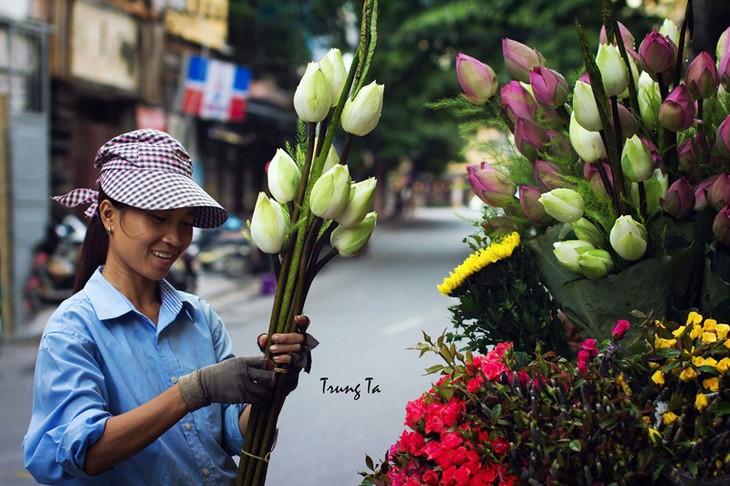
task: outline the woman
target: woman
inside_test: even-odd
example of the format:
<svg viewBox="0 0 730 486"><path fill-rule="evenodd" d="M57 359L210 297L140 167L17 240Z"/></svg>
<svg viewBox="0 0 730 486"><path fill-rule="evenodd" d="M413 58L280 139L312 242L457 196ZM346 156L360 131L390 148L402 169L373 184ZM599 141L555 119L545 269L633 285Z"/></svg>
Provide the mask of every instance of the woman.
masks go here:
<svg viewBox="0 0 730 486"><path fill-rule="evenodd" d="M231 456L240 453L250 408L244 404L263 404L270 396L274 379L273 364L260 357L233 357L229 335L216 312L201 298L174 290L163 278L191 242L193 227L213 228L225 223L227 212L192 180L192 162L179 141L157 130L138 130L117 136L100 148L94 164L100 171L99 192L81 188L54 199L67 206L91 203L85 214L91 218L80 257L75 294L61 304L51 317L41 339L35 373L33 414L24 443L25 466L39 482L73 484L225 484L233 481L237 466ZM295 386L300 368L309 371L310 351L318 343L306 332L307 317L296 316L302 333L275 335L271 347L276 365L289 365L289 373L280 374L290 392ZM265 344L266 334L259 337L259 348Z"/></svg>

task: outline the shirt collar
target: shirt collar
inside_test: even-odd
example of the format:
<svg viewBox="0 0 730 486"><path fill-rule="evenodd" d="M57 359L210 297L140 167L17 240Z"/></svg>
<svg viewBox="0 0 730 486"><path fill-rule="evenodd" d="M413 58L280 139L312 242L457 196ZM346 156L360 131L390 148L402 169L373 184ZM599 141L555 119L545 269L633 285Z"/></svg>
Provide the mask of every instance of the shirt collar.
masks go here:
<svg viewBox="0 0 730 486"><path fill-rule="evenodd" d="M128 298L111 285L101 273L103 264L94 273L86 284L84 290L91 302L99 319L104 320L116 318L136 310ZM190 317L192 304L166 281L162 280L158 285L163 308L173 316L177 316L184 308Z"/></svg>

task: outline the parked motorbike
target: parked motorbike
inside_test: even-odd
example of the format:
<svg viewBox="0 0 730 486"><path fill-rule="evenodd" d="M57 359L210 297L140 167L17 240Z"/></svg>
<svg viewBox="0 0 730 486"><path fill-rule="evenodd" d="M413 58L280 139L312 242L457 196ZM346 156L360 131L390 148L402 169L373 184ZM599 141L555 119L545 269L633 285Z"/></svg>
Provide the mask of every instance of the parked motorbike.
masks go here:
<svg viewBox="0 0 730 486"><path fill-rule="evenodd" d="M231 278L240 278L262 271L262 255L251 243L247 232L242 226L240 220L232 215L223 227L212 230L206 230L190 247L197 250L197 261L203 271L219 273Z"/></svg>
<svg viewBox="0 0 730 486"><path fill-rule="evenodd" d="M49 226L46 236L43 241L34 248L34 254L29 275L24 288L24 305L30 310L36 310L44 305L59 303L72 295L76 272L77 258L86 233L86 227L80 219L73 215L67 215L59 223Z"/></svg>
<svg viewBox="0 0 730 486"><path fill-rule="evenodd" d="M165 278L172 286L178 290L191 293L195 293L197 286L198 273L197 255L197 249L192 244L175 262Z"/></svg>

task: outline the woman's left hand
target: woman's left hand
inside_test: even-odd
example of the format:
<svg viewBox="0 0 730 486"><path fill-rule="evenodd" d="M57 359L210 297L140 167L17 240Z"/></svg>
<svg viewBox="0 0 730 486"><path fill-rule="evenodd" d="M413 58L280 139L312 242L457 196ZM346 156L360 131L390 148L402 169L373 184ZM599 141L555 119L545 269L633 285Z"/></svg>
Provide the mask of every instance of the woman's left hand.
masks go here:
<svg viewBox="0 0 730 486"><path fill-rule="evenodd" d="M311 366L311 351L320 343L306 331L310 323L309 317L302 315L298 315L293 318L299 329L297 333L280 333L272 335L272 342L269 349L275 364L288 366L291 368L297 368L296 371L303 369L309 373ZM264 351L267 343L267 334L263 333L258 337L257 344L261 350Z"/></svg>

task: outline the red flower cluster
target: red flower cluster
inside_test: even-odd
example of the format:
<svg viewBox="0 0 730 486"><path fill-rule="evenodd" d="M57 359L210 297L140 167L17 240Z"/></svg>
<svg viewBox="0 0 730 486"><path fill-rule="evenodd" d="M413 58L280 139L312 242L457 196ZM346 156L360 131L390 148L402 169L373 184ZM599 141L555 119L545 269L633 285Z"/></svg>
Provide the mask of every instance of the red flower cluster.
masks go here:
<svg viewBox="0 0 730 486"><path fill-rule="evenodd" d="M466 376L445 375L433 387L419 398L407 404L405 424L410 429L403 432L399 440L390 450L389 461L392 465L387 474L394 486L417 486L424 485L465 486L508 485L520 483L516 477L508 473L506 457L510 444L501 437L491 437L471 415L470 404L453 393L442 393L442 390L452 385L465 385L468 392L472 393L484 385L485 380L497 382L504 373L511 378L511 370L503 361L507 352L512 348L510 343L501 343L485 356L475 356L466 367ZM529 376L523 377L517 378L530 380Z"/></svg>

